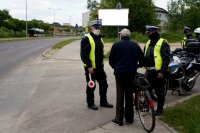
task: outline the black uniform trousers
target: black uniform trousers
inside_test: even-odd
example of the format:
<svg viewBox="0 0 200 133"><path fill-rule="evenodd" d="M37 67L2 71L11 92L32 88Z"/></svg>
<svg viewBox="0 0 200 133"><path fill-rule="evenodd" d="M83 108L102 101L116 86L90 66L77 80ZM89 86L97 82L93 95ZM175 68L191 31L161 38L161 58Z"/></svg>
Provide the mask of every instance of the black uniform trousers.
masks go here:
<svg viewBox="0 0 200 133"><path fill-rule="evenodd" d="M121 80L116 78L116 90L117 94L116 103L116 120L118 123L119 124L123 124L123 122L124 114L125 114L125 117L126 122L128 122L132 123L133 121L134 114L133 109L133 94L131 86L132 86L131 83L132 85L132 80L127 80L123 79ZM124 98L125 100L125 113L124 113Z"/></svg>
<svg viewBox="0 0 200 133"><path fill-rule="evenodd" d="M108 103L107 102L107 87L108 89L107 79L106 79L107 77L103 67L98 68L94 69L94 73L91 76L92 81L97 81L99 85L99 90L100 100L100 104ZM89 78L89 74L88 69L89 68L85 67L86 83L87 81L86 90L86 97L87 95L86 100L88 105L94 105L94 93L96 86L96 82L95 85L93 88L91 88L88 86Z"/></svg>
<svg viewBox="0 0 200 133"><path fill-rule="evenodd" d="M157 78L158 72L155 70L149 70L151 71L147 71L146 74L147 78L151 85L152 86L148 89L151 93L154 88L156 93L156 94L158 98L158 103L157 110L161 110L162 112L165 100L165 94L164 90L165 92L164 88L165 78Z"/></svg>

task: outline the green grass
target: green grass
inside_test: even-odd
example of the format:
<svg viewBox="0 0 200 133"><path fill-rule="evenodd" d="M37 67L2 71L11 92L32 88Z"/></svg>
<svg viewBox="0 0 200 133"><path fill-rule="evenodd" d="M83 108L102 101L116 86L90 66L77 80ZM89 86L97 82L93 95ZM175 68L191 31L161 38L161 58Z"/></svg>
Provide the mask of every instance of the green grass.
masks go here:
<svg viewBox="0 0 200 133"><path fill-rule="evenodd" d="M60 42L56 44L51 48L53 49L60 49L66 45L74 41L78 40L78 38L73 38L75 39L71 39Z"/></svg>
<svg viewBox="0 0 200 133"><path fill-rule="evenodd" d="M160 118L162 120L170 125L170 126L175 128L178 132L183 133L200 133L200 95L199 95L192 98L191 99L184 102L176 105L177 106L167 108L164 113Z"/></svg>
<svg viewBox="0 0 200 133"><path fill-rule="evenodd" d="M112 43L120 41L119 40L119 38L103 38L104 43Z"/></svg>
<svg viewBox="0 0 200 133"><path fill-rule="evenodd" d="M182 33L168 32L164 34L161 34L161 38L162 37L168 41L169 43L180 42L182 39L184 35ZM149 39L145 33L133 32L130 37L131 39L131 40L135 41L139 43L146 43ZM111 43L119 41L119 38L103 38L104 42L107 43Z"/></svg>
<svg viewBox="0 0 200 133"><path fill-rule="evenodd" d="M106 60L109 58L110 52L109 50L105 55L104 55Z"/></svg>
<svg viewBox="0 0 200 133"><path fill-rule="evenodd" d="M149 40L146 34L144 34L137 32L133 32L130 37L131 39L132 40L139 43L145 43Z"/></svg>
<svg viewBox="0 0 200 133"><path fill-rule="evenodd" d="M31 40L33 38L22 37L18 37L20 38L0 38L0 42L5 42L16 41L27 40Z"/></svg>
<svg viewBox="0 0 200 133"><path fill-rule="evenodd" d="M180 42L183 38L184 37L183 33L169 32L166 33L160 36L162 37L168 41L170 43L176 42Z"/></svg>

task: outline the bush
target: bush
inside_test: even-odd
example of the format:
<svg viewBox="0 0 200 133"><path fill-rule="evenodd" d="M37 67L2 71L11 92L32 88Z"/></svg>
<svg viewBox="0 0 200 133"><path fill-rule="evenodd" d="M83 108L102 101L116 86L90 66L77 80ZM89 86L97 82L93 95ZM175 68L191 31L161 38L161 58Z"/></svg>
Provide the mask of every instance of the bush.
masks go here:
<svg viewBox="0 0 200 133"><path fill-rule="evenodd" d="M183 39L184 35L183 33L179 32L166 32L166 33L161 35L161 37L162 37L168 41L169 42L179 42Z"/></svg>
<svg viewBox="0 0 200 133"><path fill-rule="evenodd" d="M133 32L130 37L133 41L145 43L149 40L148 39L147 35L137 32Z"/></svg>

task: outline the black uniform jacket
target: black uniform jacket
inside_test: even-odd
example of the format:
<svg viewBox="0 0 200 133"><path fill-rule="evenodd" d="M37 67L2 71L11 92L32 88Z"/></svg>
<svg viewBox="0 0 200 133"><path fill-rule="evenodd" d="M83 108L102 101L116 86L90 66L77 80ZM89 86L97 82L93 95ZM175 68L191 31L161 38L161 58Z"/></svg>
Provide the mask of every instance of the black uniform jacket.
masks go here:
<svg viewBox="0 0 200 133"><path fill-rule="evenodd" d="M154 52L154 48L156 44L160 38L159 34L156 35L155 34L153 38L152 36L147 52L145 58L145 66L148 67L155 67ZM163 74L165 74L168 69L168 67L170 60L170 48L169 44L165 41L163 41L163 43L161 47L161 56L163 61L162 66L160 72ZM145 52L145 48L144 46L144 50Z"/></svg>
<svg viewBox="0 0 200 133"><path fill-rule="evenodd" d="M141 66L141 68L144 64L144 55L140 47L137 43L130 41L129 37L124 37L120 42L114 43L111 49L110 55L109 58L109 62L110 66L114 69L114 74L117 79L133 79L137 70L138 66Z"/></svg>
<svg viewBox="0 0 200 133"><path fill-rule="evenodd" d="M99 36L97 36L91 32L90 31L90 35L93 37L95 44L95 58L96 68L104 66L103 65L103 57L104 59L103 50L104 46L102 42L101 43L101 38L100 34ZM89 38L85 36L82 38L81 45L81 50L80 54L82 61L86 64L88 68L92 67L91 61L89 57L90 52L91 48L90 41L89 43Z"/></svg>

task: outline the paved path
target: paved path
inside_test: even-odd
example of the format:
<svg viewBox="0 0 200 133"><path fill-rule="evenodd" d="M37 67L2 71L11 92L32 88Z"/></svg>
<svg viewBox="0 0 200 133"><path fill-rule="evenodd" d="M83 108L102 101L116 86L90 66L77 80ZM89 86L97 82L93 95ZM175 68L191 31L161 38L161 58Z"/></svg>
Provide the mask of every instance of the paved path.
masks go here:
<svg viewBox="0 0 200 133"><path fill-rule="evenodd" d="M24 63L16 70L10 75L6 79L0 80L0 132L5 133L82 133L86 132L93 133L117 133L124 132L128 133L130 132L143 133L144 131L139 122L136 114L136 116L134 124L121 127L114 125L110 122L115 115L115 107L112 109L102 108L100 107L98 111L89 110L86 105L85 96L85 80L82 63L81 63L79 58L80 46L80 41L75 41L58 51L53 57L53 59L46 59L40 56L31 62ZM107 61L105 64L105 70L108 76L108 82L109 86L108 93L108 100L115 105L116 97L115 82L112 70ZM154 133L158 133L162 132L167 133L172 133L173 131L160 121L157 121ZM168 94L167 99L167 103L180 99L183 99L187 96L181 96ZM95 94L95 102L99 107L98 85ZM190 93L194 93L199 92L196 86ZM2 102L7 102L7 106L3 106Z"/></svg>

